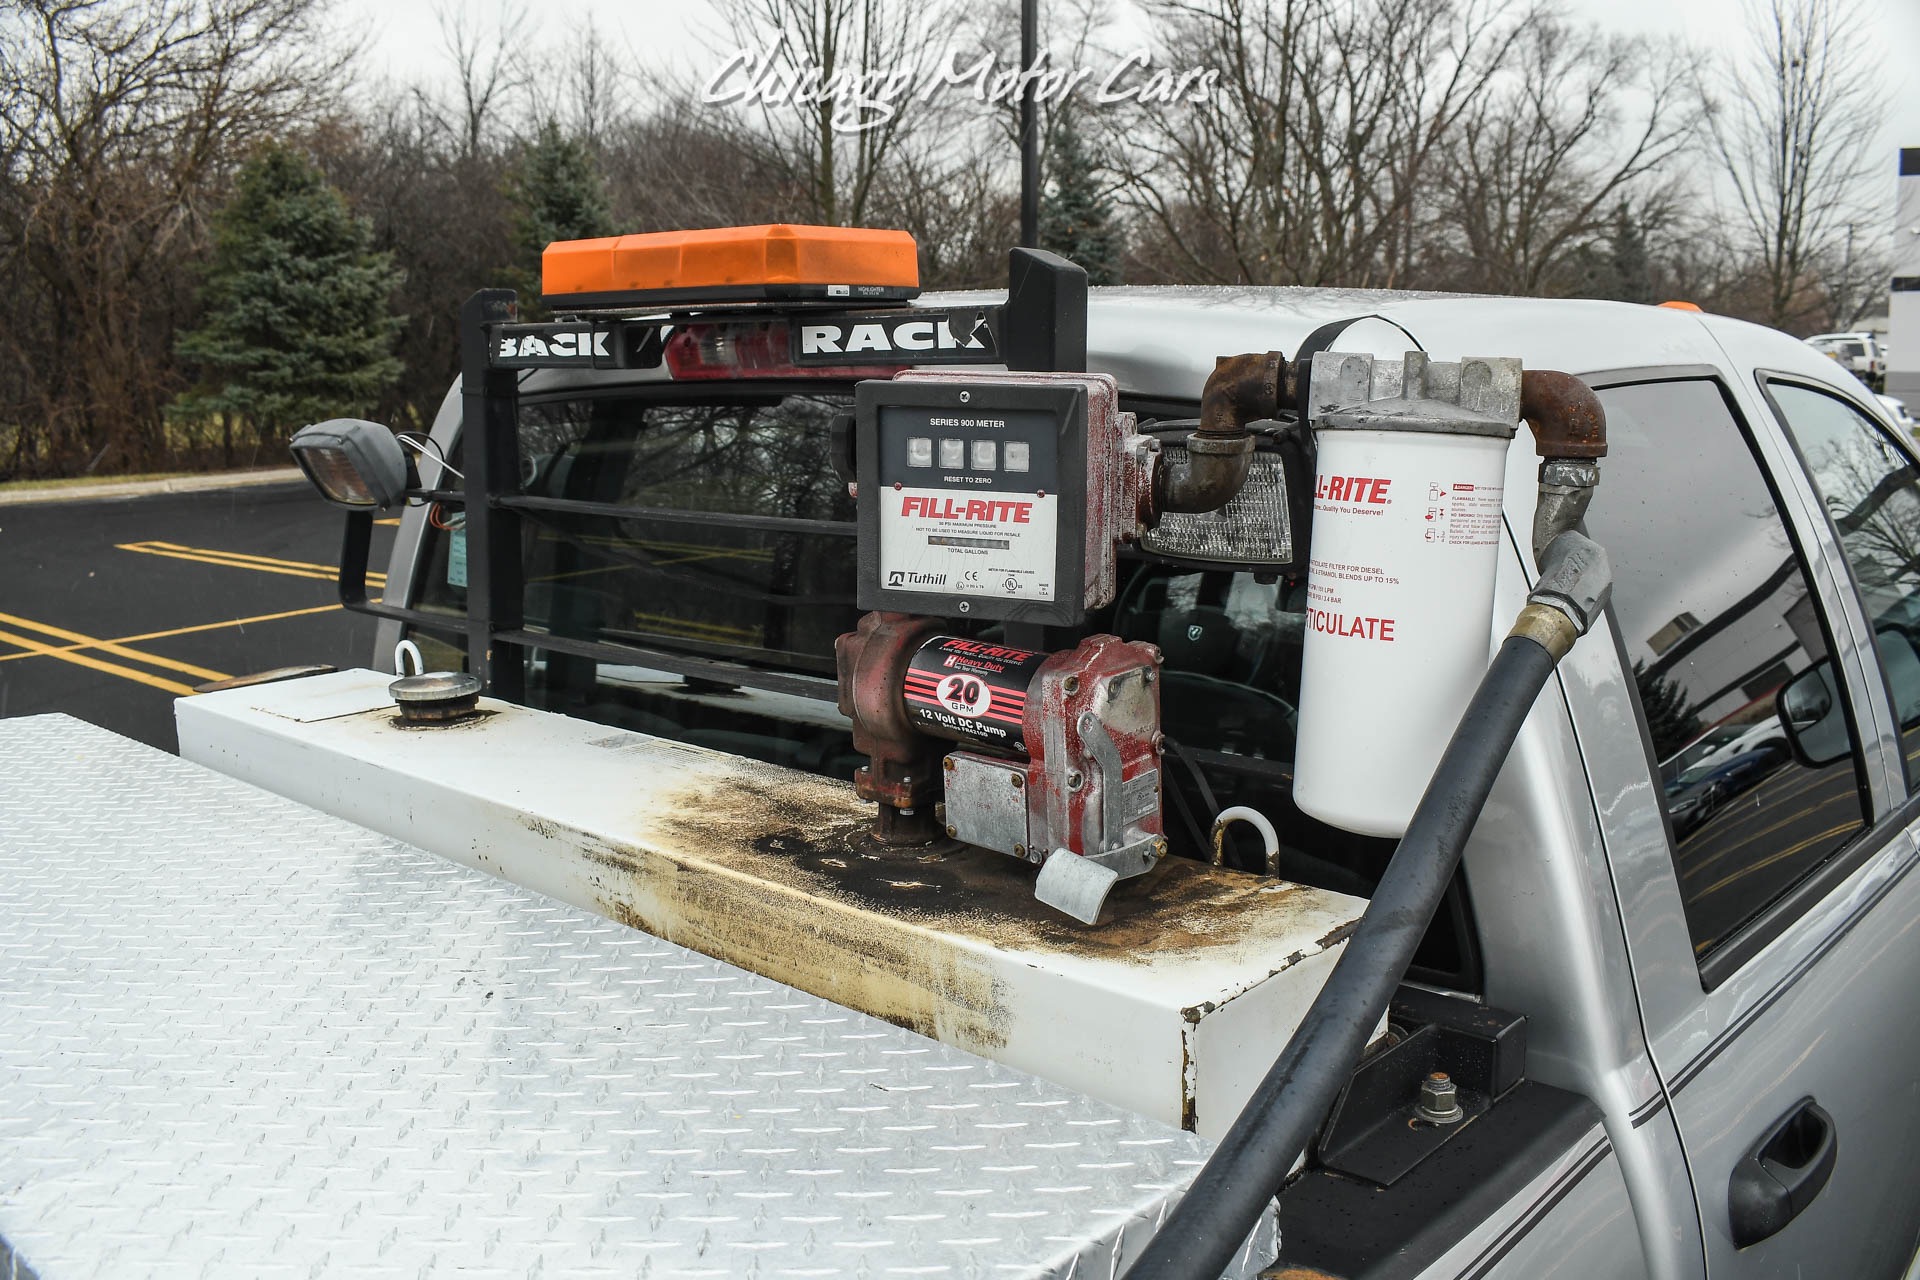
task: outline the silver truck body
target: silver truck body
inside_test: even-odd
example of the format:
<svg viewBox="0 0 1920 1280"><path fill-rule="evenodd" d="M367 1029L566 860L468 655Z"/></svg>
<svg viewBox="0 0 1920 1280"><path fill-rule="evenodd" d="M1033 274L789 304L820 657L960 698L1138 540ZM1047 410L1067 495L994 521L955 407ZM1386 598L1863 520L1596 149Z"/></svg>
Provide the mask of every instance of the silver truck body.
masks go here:
<svg viewBox="0 0 1920 1280"><path fill-rule="evenodd" d="M1587 1147L1421 1271L1426 1275L1899 1275L1920 1243L1920 1038L1910 1013L1920 957L1920 878L1912 877L1919 806L1908 798L1899 733L1841 545L1759 379L1776 374L1831 392L1874 423L1888 424L1882 407L1828 357L1773 330L1689 311L1619 304L1318 289L1108 288L1089 295L1089 369L1114 374L1125 395L1192 402L1218 353L1293 349L1325 322L1371 316L1342 335L1339 348L1395 357L1415 341L1438 360L1497 353L1578 374L1596 386L1711 378L1733 405L1781 499L1780 512L1805 555L1860 724L1871 820L1809 890L1775 908L1766 941L1717 982L1703 981L1681 907L1672 842L1643 733L1635 731L1621 636L1598 634L1578 645L1529 723L1466 854L1486 972L1485 1001L1530 1016L1529 1074L1591 1097L1604 1117ZM1790 1230L1743 1251L1730 1239L1725 1198L1731 1169L1762 1130L1801 1097L1817 1097L1832 1113L1841 1152L1831 1182ZM1507 524L1494 617L1501 626L1522 604L1533 569L1525 535L1532 517L1533 459L1522 444L1510 453ZM419 519L407 517L388 576L397 599L416 563ZM449 448L459 432L457 387L436 422L435 437ZM1595 507L1651 500L1606 481ZM998 294L929 295L926 305L993 301ZM578 375L541 373L525 384L529 393Z"/></svg>
<svg viewBox="0 0 1920 1280"><path fill-rule="evenodd" d="M1920 1046L1911 987L1920 975L1920 851L1903 724L1847 548L1805 460L1806 445L1783 426L1777 387L1810 389L1884 428L1880 407L1828 359L1781 334L1710 316L1617 304L1305 290L1095 289L1089 309L1089 363L1137 400L1192 404L1215 355L1250 350L1293 351L1323 323L1361 315L1338 346L1393 357L1415 342L1438 360L1497 354L1578 374L1625 407L1675 386L1710 395L1764 479L1769 501L1741 514L1778 521L1787 569L1799 562L1810 587L1792 616L1822 636L1850 712L1861 813L1830 855L1703 951L1688 912L1699 910L1698 868L1679 865L1657 757L1634 688L1650 610L1704 646L1715 632L1680 603L1633 601L1622 583L1607 623L1577 644L1525 725L1465 854L1482 980L1469 997L1528 1018L1527 1077L1587 1100L1551 1133L1552 1155L1509 1177L1497 1165L1429 1197L1430 1217L1396 1226L1394 1253L1355 1272L1356 1277L1594 1277L1901 1276L1920 1240ZM1756 1143L1807 1099L1817 1099L1838 1139L1832 1174L1783 1230L1743 1248L1732 1237L1729 1182ZM1499 632L1524 602L1535 568L1529 548L1536 462L1524 445L1510 451L1494 615ZM346 798L350 752L296 780L215 757L253 739L202 725L198 758L380 828ZM1654 528L1683 496L1626 479L1642 473L1606 461L1589 528ZM425 519L416 509L405 516L386 583L389 602L419 600ZM533 373L526 394L665 380L656 372L593 375ZM458 387L434 427L443 450L458 445ZM399 629L384 627L377 657L387 663ZM1288 1197L1281 1197L1280 1238L1289 1238ZM992 300L990 295L947 296L926 303Z"/></svg>

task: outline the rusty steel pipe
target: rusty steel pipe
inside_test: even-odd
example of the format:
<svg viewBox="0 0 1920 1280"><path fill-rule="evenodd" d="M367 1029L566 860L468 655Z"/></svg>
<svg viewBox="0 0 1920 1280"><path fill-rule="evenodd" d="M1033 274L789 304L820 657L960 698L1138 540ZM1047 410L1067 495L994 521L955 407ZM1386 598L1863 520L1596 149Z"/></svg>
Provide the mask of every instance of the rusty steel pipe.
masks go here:
<svg viewBox="0 0 1920 1280"><path fill-rule="evenodd" d="M1544 459L1597 459L1606 455L1605 412L1597 396L1579 377L1553 370L1525 370L1522 375L1520 412L1534 434L1537 454Z"/></svg>
<svg viewBox="0 0 1920 1280"><path fill-rule="evenodd" d="M1250 469L1254 445L1247 424L1278 415L1286 383L1287 359L1277 352L1219 357L1203 389L1198 429L1186 438L1187 463L1175 465L1163 464L1155 468L1153 520L1166 513L1200 513L1220 509L1239 492Z"/></svg>
<svg viewBox="0 0 1920 1280"><path fill-rule="evenodd" d="M1598 459L1607 453L1604 409L1595 393L1579 378L1554 370L1527 370L1522 374L1520 414L1534 434L1537 455L1541 458L1538 497L1531 541L1537 564L1558 535L1577 526L1587 512L1599 479Z"/></svg>

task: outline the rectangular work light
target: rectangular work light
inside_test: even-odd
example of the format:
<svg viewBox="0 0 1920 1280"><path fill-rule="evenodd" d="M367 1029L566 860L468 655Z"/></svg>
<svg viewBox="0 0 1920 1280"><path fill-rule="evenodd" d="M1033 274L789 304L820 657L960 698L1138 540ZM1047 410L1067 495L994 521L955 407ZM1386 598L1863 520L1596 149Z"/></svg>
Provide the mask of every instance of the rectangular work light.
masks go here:
<svg viewBox="0 0 1920 1280"><path fill-rule="evenodd" d="M1238 494L1219 510L1200 513L1168 513L1142 537L1142 549L1168 558L1230 564L1251 569L1281 568L1294 564L1293 530L1286 486L1286 468L1278 453L1255 452L1246 480ZM1185 449L1179 445L1163 445L1163 453L1170 464L1184 461Z"/></svg>
<svg viewBox="0 0 1920 1280"><path fill-rule="evenodd" d="M385 509L404 499L409 486L408 463L398 440L386 426L362 420L334 419L305 427L293 437L290 446L297 463L322 496L333 505L355 511Z"/></svg>

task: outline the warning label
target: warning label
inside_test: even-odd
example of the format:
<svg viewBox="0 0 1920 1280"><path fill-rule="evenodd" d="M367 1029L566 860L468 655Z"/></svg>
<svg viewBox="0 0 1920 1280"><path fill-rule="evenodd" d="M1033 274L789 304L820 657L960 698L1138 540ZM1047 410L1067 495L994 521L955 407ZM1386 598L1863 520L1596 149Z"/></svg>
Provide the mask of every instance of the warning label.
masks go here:
<svg viewBox="0 0 1920 1280"><path fill-rule="evenodd" d="M1459 546L1483 546L1496 544L1500 535L1504 489L1500 486L1443 481L1430 481L1426 487L1426 508L1423 533L1425 542Z"/></svg>
<svg viewBox="0 0 1920 1280"><path fill-rule="evenodd" d="M1045 602L1055 601L1058 495L1049 493L987 494L969 490L896 487L880 498L880 583L887 588Z"/></svg>

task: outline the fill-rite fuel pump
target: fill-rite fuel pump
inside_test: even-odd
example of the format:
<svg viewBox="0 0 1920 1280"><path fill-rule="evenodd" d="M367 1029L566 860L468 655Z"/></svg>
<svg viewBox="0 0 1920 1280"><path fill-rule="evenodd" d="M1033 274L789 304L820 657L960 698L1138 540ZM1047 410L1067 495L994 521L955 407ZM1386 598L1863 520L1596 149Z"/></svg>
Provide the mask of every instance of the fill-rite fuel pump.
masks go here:
<svg viewBox="0 0 1920 1280"><path fill-rule="evenodd" d="M857 387L855 433L859 544L858 604L872 611L836 643L840 710L853 721L855 747L870 758L854 777L857 793L879 805L873 835L890 846L916 846L947 837L1041 865L1035 893L1042 902L1091 925L1115 882L1148 872L1165 853L1161 791L1160 651L1153 645L1095 634L1058 653L1020 642L1047 626L1073 627L1116 596L1118 547L1141 538L1167 513L1212 511L1232 500L1246 479L1255 447L1246 425L1279 411L1286 360L1270 354L1223 358L1209 382L1199 428L1186 439L1186 462L1175 464L1119 410L1114 380L1096 374L912 371ZM971 637L947 633L955 619L1001 625Z"/></svg>

